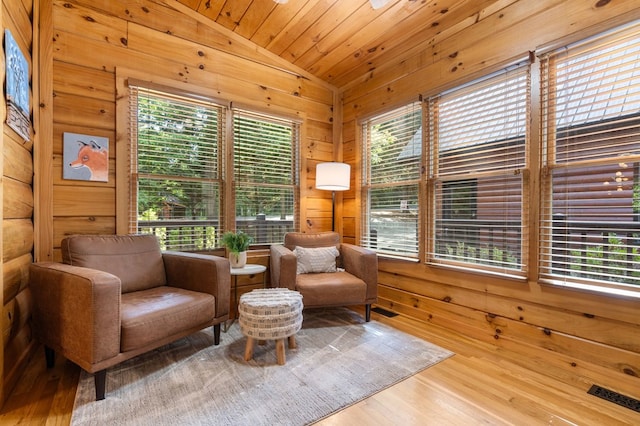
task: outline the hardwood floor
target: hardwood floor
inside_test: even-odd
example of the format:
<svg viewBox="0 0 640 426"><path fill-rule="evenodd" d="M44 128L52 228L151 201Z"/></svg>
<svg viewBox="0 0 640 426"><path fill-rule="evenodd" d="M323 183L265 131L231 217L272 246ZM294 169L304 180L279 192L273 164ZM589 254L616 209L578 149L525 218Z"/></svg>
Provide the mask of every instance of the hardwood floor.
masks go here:
<svg viewBox="0 0 640 426"><path fill-rule="evenodd" d="M360 424L373 425L467 425L475 424L513 425L640 425L640 413L586 393L593 383L640 400L640 378L617 374L594 365L574 365L562 356L538 348L518 346L503 342L498 346L472 339L452 331L399 316L390 319L372 312L372 318L418 336L454 352L454 356L318 423L323 426ZM79 371L77 367L63 359L58 359L55 367L47 372L44 365L44 357L39 351L30 364L24 376L0 412L0 424L25 425L69 425Z"/></svg>

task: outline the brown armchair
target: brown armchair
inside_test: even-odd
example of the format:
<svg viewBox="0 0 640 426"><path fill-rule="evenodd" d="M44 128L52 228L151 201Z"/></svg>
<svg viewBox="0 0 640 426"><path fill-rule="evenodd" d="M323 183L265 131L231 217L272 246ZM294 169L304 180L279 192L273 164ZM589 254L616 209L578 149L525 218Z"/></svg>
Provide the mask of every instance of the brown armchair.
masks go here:
<svg viewBox="0 0 640 426"><path fill-rule="evenodd" d="M365 304L365 321L370 321L371 304L377 302L377 256L374 251L346 243L340 243L339 233L333 232L308 233L290 232L285 235L284 245L272 245L270 250L271 274L271 286L276 287L285 287L302 293L305 308L314 307L343 306ZM302 258L313 251L307 250L296 250L296 247L311 249L335 247L337 272L314 272L322 270L334 270L333 265L323 265L322 260L316 261ZM332 257L327 251L321 255ZM298 265L299 261L303 261L303 268ZM297 273L311 271L311 273Z"/></svg>
<svg viewBox="0 0 640 426"><path fill-rule="evenodd" d="M36 335L44 345L48 368L53 366L54 353L58 352L94 376L97 400L104 399L107 368L188 335L209 326L213 326L215 346L220 343L220 324L229 318L230 296L230 269L228 260L221 257L173 252L162 252L156 237L152 235L130 235L126 236L104 235L78 235L65 238L61 244L63 263L45 262L34 263L30 267L30 286L34 300L34 318Z"/></svg>

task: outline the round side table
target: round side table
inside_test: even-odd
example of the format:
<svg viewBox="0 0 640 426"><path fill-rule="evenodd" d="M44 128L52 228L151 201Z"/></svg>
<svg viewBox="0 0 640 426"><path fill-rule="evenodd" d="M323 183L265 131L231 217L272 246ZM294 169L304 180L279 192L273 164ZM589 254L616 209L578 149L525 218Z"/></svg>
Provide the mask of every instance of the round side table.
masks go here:
<svg viewBox="0 0 640 426"><path fill-rule="evenodd" d="M245 275L253 275L263 273L263 289L266 284L266 275L265 277L266 266L258 264L247 264L241 268L230 268L231 275L233 278L233 296L234 304L236 311L234 316L228 324L225 322L223 331L226 332L233 323L237 319L238 305L238 295L237 282L238 276Z"/></svg>

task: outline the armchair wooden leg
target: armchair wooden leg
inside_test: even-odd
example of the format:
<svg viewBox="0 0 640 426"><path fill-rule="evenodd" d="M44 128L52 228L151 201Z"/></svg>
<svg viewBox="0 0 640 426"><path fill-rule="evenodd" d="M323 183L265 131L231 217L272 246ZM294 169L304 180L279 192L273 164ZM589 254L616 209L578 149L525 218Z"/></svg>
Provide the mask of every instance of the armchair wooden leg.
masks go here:
<svg viewBox="0 0 640 426"><path fill-rule="evenodd" d="M106 374L107 370L105 369L94 373L94 381L95 385L96 401L105 399L106 379Z"/></svg>
<svg viewBox="0 0 640 426"><path fill-rule="evenodd" d="M365 320L366 322L370 322L371 316L371 304L366 304L365 307Z"/></svg>
<svg viewBox="0 0 640 426"><path fill-rule="evenodd" d="M47 368L53 368L55 363L55 351L47 346L44 346L46 365Z"/></svg>
<svg viewBox="0 0 640 426"><path fill-rule="evenodd" d="M221 325L220 323L213 325L214 337L214 345L219 345L220 343L221 329Z"/></svg>

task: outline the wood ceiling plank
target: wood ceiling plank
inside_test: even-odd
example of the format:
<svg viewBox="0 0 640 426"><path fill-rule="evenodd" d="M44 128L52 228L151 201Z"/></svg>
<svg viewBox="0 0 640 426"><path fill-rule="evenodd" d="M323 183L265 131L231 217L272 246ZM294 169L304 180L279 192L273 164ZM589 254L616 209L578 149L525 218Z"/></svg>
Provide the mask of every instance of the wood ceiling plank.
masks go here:
<svg viewBox="0 0 640 426"><path fill-rule="evenodd" d="M224 6L225 2L223 1L202 0L199 5L197 11L204 16L212 20L212 21L216 21L217 18Z"/></svg>
<svg viewBox="0 0 640 426"><path fill-rule="evenodd" d="M176 0L188 7L196 11L201 2L207 1L205 0Z"/></svg>
<svg viewBox="0 0 640 426"><path fill-rule="evenodd" d="M311 67L317 75L322 75L324 79L334 79L339 82L338 76L348 73L351 69L357 69L360 75L365 74L372 68L372 59L383 57L388 51L398 47L404 49L416 42L416 34L427 27L434 33L438 31L433 24L455 9L456 5L464 2L464 0L444 0L440 2L413 3L402 4L387 11L341 45L331 50L329 54L323 57ZM379 31L382 27L385 31Z"/></svg>
<svg viewBox="0 0 640 426"><path fill-rule="evenodd" d="M247 39L251 39L258 30L262 24L274 10L278 4L272 1L259 0L255 0L249 7L240 21L238 26L234 30L235 33Z"/></svg>
<svg viewBox="0 0 640 426"><path fill-rule="evenodd" d="M224 3L224 6L216 18L216 22L228 29L233 30L237 27L253 0L229 0Z"/></svg>
<svg viewBox="0 0 640 426"><path fill-rule="evenodd" d="M308 2L300 11L295 18L288 22L276 36L267 44L266 48L276 54L281 56L285 49L311 26L315 22L321 17L328 8L339 0L322 0L316 2L312 1Z"/></svg>
<svg viewBox="0 0 640 426"><path fill-rule="evenodd" d="M311 68L316 74L340 87L355 79L355 75L361 76L377 68L378 64L388 63L408 49L418 43L427 42L441 31L467 17L477 15L479 10L496 0L488 0L469 2L462 0L445 0L441 2L433 2L410 14L402 19L401 15L391 18L397 20L397 24L393 30L376 35L375 26L367 28L367 34L357 34L348 44L355 47L347 55L345 51L334 50Z"/></svg>
<svg viewBox="0 0 640 426"><path fill-rule="evenodd" d="M314 43L314 49L310 49L302 55L296 59L296 64L304 69L313 69L312 65L316 63L325 56L340 48L347 48L346 44L356 35L368 31L368 27L374 28L377 24L379 32L379 26L376 22L381 17L374 17L376 14L381 15L381 12L373 10L367 1L364 5L355 12L349 19L342 22L333 29L323 38ZM383 13L389 13L388 10Z"/></svg>
<svg viewBox="0 0 640 426"><path fill-rule="evenodd" d="M280 56L287 59L295 64L297 59L307 52L312 52L316 55L323 55L316 48L317 43L324 38L338 27L342 28L348 27L351 32L360 30L352 21L353 16L359 9L368 10L372 10L368 0L352 1L340 1L335 3L328 8L325 13L308 28L282 52ZM341 24L346 24L341 27Z"/></svg>
<svg viewBox="0 0 640 426"><path fill-rule="evenodd" d="M292 22L306 5L315 0L289 0L288 4L278 4L272 12L256 29L250 40L257 45L264 48L282 31L286 28L287 24Z"/></svg>
<svg viewBox="0 0 640 426"><path fill-rule="evenodd" d="M619 24L640 18L640 9L632 2L611 3L605 7L595 8L578 0L570 1L559 1L553 8L542 7L542 12L535 14L529 13L527 20L521 24L513 23L508 18L510 11L506 10L477 24L460 34L459 44L451 45L451 51L459 52L454 59L446 55L440 60L426 66L416 67L414 71L397 80L390 83L387 73L393 71L393 64L384 72L379 72L370 79L351 86L344 93L346 121L359 116L386 109L393 105L405 103L417 93L429 94L478 77L497 69L539 47L573 33L576 41L598 30L592 26L606 21L602 16L609 16ZM483 26L493 33L489 39L476 37L476 33L484 31ZM525 6L524 2L518 2L511 7L515 8ZM569 19L554 19L558 16L572 17ZM445 39L442 44L450 43L451 39ZM533 7L533 4L526 2L526 7ZM546 1L545 5L550 5L552 1ZM454 68L453 63L462 64ZM611 22L605 24L610 28Z"/></svg>

